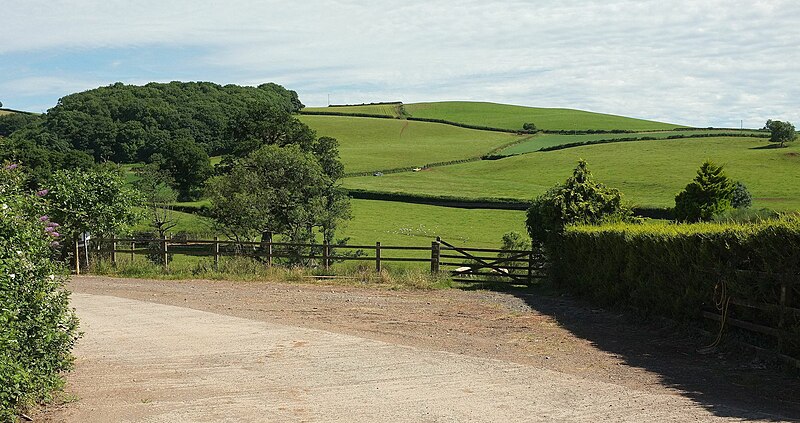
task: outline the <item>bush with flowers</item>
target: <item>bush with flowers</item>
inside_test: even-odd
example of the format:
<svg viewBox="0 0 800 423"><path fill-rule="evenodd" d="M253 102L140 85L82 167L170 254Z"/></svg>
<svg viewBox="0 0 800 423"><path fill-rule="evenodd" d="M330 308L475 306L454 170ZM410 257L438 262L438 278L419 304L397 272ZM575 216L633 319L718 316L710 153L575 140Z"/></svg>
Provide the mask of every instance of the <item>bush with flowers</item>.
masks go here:
<svg viewBox="0 0 800 423"><path fill-rule="evenodd" d="M13 421L28 405L50 399L53 392L63 385L63 372L70 369L72 362L71 350L77 338L77 320L69 305L69 295L64 286L67 278L65 268L52 258L59 245L59 225L45 214L47 191L32 193L25 191L23 174L16 164L0 165L0 421Z"/></svg>

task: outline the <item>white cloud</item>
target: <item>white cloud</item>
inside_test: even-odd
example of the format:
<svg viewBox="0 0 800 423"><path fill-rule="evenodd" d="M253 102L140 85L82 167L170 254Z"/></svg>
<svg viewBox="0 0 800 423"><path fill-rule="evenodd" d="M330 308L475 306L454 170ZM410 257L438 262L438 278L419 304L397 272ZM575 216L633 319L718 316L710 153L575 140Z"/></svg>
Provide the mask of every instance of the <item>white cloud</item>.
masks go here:
<svg viewBox="0 0 800 423"><path fill-rule="evenodd" d="M86 0L13 2L5 6L0 24L12 36L0 44L0 61L4 54L70 48L79 56L100 48L147 47L203 47L206 52L185 75L226 75L224 83L274 80L298 91L306 104L325 104L328 93L340 103L396 99L406 101L470 99L554 107L571 107L700 125L733 125L743 118L749 126L760 126L767 117L800 121L800 91L794 82L800 71L800 3L792 1L577 1L464 1L408 0L403 2L333 1L155 1Z"/></svg>

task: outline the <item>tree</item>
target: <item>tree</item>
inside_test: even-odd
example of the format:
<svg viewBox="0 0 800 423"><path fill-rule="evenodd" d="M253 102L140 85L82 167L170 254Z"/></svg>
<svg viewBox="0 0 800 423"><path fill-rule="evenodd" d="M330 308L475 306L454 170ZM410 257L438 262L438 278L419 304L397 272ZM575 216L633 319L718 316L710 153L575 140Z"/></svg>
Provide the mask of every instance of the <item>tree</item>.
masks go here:
<svg viewBox="0 0 800 423"><path fill-rule="evenodd" d="M57 224L44 216L45 199L27 192L21 166L14 164L0 164L0 421L16 421L17 413L28 404L44 400L55 390L63 385L63 373L71 368L73 358L70 352L77 339L77 320L69 304L69 294L64 288L68 277L63 265L53 260L54 244L59 237Z"/></svg>
<svg viewBox="0 0 800 423"><path fill-rule="evenodd" d="M524 131L531 132L535 132L537 129L536 125L533 123L524 123L522 127Z"/></svg>
<svg viewBox="0 0 800 423"><path fill-rule="evenodd" d="M785 143L794 141L797 136L794 125L787 121L787 122L768 120L766 123L765 128L771 131L770 142L779 143L780 147L784 147Z"/></svg>
<svg viewBox="0 0 800 423"><path fill-rule="evenodd" d="M199 196L202 188L213 172L207 152L187 136L167 141L159 153L151 156L151 160L164 172L170 176L182 199L193 199Z"/></svg>
<svg viewBox="0 0 800 423"><path fill-rule="evenodd" d="M95 236L108 237L122 231L136 222L139 216L133 207L141 204L138 193L129 188L119 170L111 167L102 167L94 170L58 170L50 180L50 191L44 193L49 201L49 215L53 220L61 223L63 232L71 240L77 239L81 233L88 232Z"/></svg>
<svg viewBox="0 0 800 423"><path fill-rule="evenodd" d="M740 181L736 181L731 201L731 206L736 209L741 209L750 207L752 203L752 197L750 193L745 184Z"/></svg>
<svg viewBox="0 0 800 423"><path fill-rule="evenodd" d="M329 177L313 153L306 152L296 145L281 147L274 145L265 145L243 159L237 161L229 173L210 179L208 192L211 200L211 213L228 236L239 241L250 240L261 234L263 240L269 240L273 234L280 234L290 241L307 243L314 240L315 229L319 229L327 240L333 240L333 233L339 221L349 218L349 199L335 186L335 180Z"/></svg>
<svg viewBox="0 0 800 423"><path fill-rule="evenodd" d="M715 216L731 208L731 203L736 186L723 172L723 167L706 160L697 171L697 176L675 198L675 207L674 212L677 219L681 221L710 221Z"/></svg>
<svg viewBox="0 0 800 423"><path fill-rule="evenodd" d="M601 183L595 182L585 160L580 160L571 177L566 180L564 184L554 186L544 194L534 200L527 213L527 226L529 234L532 240L542 243L550 241L552 237L561 233L567 225L579 223L595 224L610 220L625 220L630 218L632 211L622 203L622 194L616 189L607 187Z"/></svg>
<svg viewBox="0 0 800 423"><path fill-rule="evenodd" d="M172 188L173 180L170 176L166 174L155 164L148 164L136 168L136 174L138 178L134 185L142 195L150 220L151 226L157 231L160 238L164 238L169 230L173 228L177 225L177 221L174 216L172 203L177 202L177 192Z"/></svg>

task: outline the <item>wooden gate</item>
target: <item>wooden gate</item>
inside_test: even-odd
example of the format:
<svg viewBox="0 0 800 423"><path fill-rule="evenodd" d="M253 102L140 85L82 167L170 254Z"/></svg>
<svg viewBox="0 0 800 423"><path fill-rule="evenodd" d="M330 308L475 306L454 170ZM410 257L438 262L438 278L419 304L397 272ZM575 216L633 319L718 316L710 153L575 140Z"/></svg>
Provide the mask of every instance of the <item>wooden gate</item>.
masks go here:
<svg viewBox="0 0 800 423"><path fill-rule="evenodd" d="M509 250L457 247L437 237L436 243L439 247L437 270L450 271L454 281L471 282L506 282L529 285L538 280L546 277L546 263L541 250Z"/></svg>

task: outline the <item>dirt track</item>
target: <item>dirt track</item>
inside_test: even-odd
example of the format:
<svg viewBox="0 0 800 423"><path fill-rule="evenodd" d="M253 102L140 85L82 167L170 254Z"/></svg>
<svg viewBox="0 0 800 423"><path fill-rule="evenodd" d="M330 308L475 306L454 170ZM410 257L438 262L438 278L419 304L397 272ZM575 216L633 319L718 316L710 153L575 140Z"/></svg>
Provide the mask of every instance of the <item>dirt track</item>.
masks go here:
<svg viewBox="0 0 800 423"><path fill-rule="evenodd" d="M78 362L67 389L81 399L45 414L52 421L590 421L668 421L744 419L782 420L798 416L798 379L730 355L698 356L692 352L696 340L686 340L673 330L634 324L622 316L588 308L570 300L512 293L446 291L426 292L398 292L354 287L197 281L150 281L79 277L72 282L73 299L86 334L76 351Z"/></svg>

